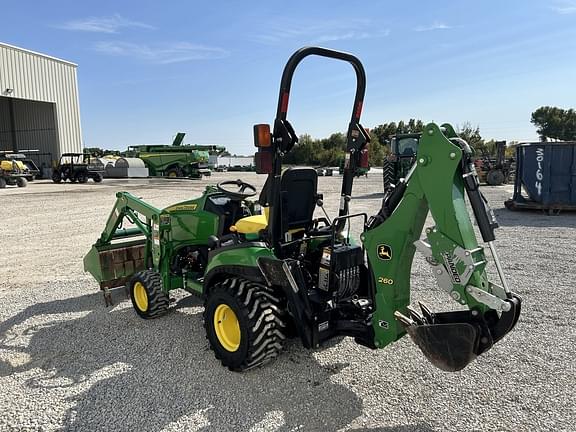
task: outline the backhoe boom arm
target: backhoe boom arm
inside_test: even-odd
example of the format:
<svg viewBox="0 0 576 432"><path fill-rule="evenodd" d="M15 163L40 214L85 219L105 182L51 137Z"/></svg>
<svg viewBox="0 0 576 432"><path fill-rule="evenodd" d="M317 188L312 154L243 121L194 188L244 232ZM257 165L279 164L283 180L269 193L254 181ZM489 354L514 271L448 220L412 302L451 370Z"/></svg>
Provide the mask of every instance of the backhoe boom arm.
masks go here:
<svg viewBox="0 0 576 432"><path fill-rule="evenodd" d="M456 135L450 125L428 124L423 132L415 165L408 174L397 186L397 190L386 196L379 214L372 218L363 237L376 288L375 309L373 324L375 336L374 346L382 347L400 338L407 332L434 364L445 370L459 370L480 354L486 351L515 325L520 311L520 299L499 284L490 282L486 272L487 261L483 247L479 245L466 207L465 192L468 196L481 233L493 250L493 230L496 225L491 212L477 188L476 172L470 166L471 153L467 144ZM431 266L437 283L458 304L469 307L468 311L433 313L423 305L420 313L410 307L410 280L413 257L417 248ZM429 210L435 224L425 230L425 238L420 239ZM501 274L501 285L508 287Z"/></svg>

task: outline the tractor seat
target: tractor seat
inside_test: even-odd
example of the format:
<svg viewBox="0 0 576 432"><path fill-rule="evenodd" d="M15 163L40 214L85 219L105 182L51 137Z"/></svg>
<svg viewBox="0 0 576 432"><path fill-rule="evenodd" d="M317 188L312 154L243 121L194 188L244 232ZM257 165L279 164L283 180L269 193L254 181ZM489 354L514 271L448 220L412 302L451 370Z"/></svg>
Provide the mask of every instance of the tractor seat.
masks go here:
<svg viewBox="0 0 576 432"><path fill-rule="evenodd" d="M269 212L268 207L263 207L263 214L250 216L239 219L234 225L230 227L230 232L236 232L242 234L258 234L262 230L267 228L268 224L268 214Z"/></svg>
<svg viewBox="0 0 576 432"><path fill-rule="evenodd" d="M281 226L282 237L300 232L306 232L311 228L317 199L317 173L315 169L306 167L289 168L284 171L281 178L280 193L280 212L275 212L275 222ZM263 206L263 214L241 218L229 230L242 234L257 234L268 226L269 208Z"/></svg>

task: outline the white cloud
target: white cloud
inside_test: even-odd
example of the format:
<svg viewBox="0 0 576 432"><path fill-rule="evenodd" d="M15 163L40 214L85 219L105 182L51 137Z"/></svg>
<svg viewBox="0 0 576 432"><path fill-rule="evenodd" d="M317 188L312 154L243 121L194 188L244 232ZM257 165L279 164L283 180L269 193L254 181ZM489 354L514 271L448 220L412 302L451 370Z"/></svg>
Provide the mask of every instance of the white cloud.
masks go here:
<svg viewBox="0 0 576 432"><path fill-rule="evenodd" d="M69 21L55 27L62 29L73 31L95 32L102 33L107 33L111 34L116 33L123 28L131 28L154 29L154 26L124 18L118 14L107 17L91 17Z"/></svg>
<svg viewBox="0 0 576 432"><path fill-rule="evenodd" d="M181 42L158 44L140 44L117 41L111 41L109 42L98 42L95 46L95 50L101 53L111 55L128 57L160 64L166 64L191 61L196 60L217 59L227 57L230 53L222 48L207 46L185 42Z"/></svg>
<svg viewBox="0 0 576 432"><path fill-rule="evenodd" d="M557 5L553 7L553 10L560 14L572 14L576 13L576 1L572 0L563 0L565 1L560 1L555 4Z"/></svg>
<svg viewBox="0 0 576 432"><path fill-rule="evenodd" d="M267 44L278 44L286 41L290 42L309 43L323 43L332 41L351 40L359 40L389 36L390 30L386 29L374 31L364 30L367 28L374 28L374 24L370 20L364 19L352 19L344 21L324 21L320 22L316 20L304 22L300 21L296 22L286 21L279 23L275 20L273 28L272 26L264 32L253 37L256 41Z"/></svg>
<svg viewBox="0 0 576 432"><path fill-rule="evenodd" d="M350 31L338 34L328 34L320 36L314 40L314 43L322 43L331 41L348 40L358 40L389 36L391 30L384 30L380 31L371 33L367 32L362 32Z"/></svg>
<svg viewBox="0 0 576 432"><path fill-rule="evenodd" d="M438 21L434 21L431 25L423 26L419 26L413 29L414 31L419 32L431 31L440 30L444 30L453 28L453 27L446 24Z"/></svg>

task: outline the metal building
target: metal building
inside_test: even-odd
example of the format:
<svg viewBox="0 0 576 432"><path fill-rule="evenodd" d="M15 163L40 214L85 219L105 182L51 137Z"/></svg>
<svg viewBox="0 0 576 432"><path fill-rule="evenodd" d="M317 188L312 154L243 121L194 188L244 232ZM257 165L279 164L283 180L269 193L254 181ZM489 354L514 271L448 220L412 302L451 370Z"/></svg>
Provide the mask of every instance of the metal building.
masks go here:
<svg viewBox="0 0 576 432"><path fill-rule="evenodd" d="M53 160L57 160L63 152L82 152L82 146L77 79L77 65L67 61L2 43L0 43L0 151L19 151L34 150L28 154L39 165L50 166Z"/></svg>

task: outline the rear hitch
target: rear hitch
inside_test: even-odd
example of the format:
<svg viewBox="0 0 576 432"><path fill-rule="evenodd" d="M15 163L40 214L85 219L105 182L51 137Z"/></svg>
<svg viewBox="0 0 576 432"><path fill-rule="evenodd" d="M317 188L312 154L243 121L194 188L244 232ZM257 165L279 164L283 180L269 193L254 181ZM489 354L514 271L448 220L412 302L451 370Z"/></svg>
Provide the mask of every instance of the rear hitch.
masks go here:
<svg viewBox="0 0 576 432"><path fill-rule="evenodd" d="M420 303L421 314L408 306L409 317L397 311L394 316L405 328L411 338L433 365L443 370L452 372L461 370L477 357L487 351L498 341L514 328L520 315L521 303L521 298L512 293L505 301L510 304L510 309L499 314L494 310L489 310L482 315L476 310L433 313L424 305Z"/></svg>

